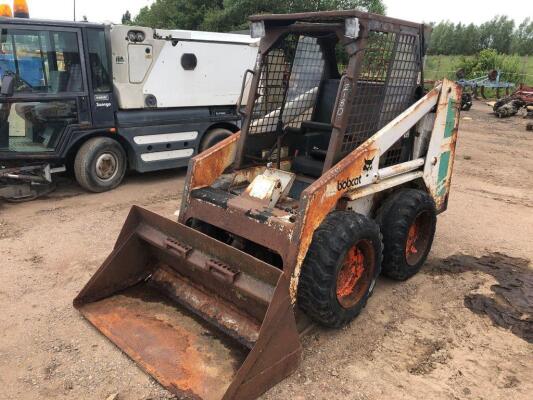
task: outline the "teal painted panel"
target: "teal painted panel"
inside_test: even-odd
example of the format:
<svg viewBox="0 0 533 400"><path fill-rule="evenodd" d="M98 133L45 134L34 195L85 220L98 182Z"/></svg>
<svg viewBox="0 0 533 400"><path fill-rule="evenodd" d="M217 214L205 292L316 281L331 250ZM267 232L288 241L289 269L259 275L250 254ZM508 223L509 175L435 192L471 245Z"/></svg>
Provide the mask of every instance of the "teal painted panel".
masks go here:
<svg viewBox="0 0 533 400"><path fill-rule="evenodd" d="M444 133L444 138L448 138L452 136L454 129L455 125L456 113L456 101L453 99L449 99L448 104L446 118Z"/></svg>
<svg viewBox="0 0 533 400"><path fill-rule="evenodd" d="M442 153L440 159L438 176L437 185L437 196L443 196L446 192L446 181L448 177L449 166L450 162L451 152L447 151Z"/></svg>

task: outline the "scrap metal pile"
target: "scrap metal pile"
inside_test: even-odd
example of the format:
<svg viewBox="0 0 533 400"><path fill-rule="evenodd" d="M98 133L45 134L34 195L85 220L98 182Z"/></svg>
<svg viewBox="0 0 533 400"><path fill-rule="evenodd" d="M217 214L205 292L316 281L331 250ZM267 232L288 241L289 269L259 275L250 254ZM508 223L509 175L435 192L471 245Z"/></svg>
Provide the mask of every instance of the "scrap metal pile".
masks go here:
<svg viewBox="0 0 533 400"><path fill-rule="evenodd" d="M520 109L525 108L526 110L526 117L533 118L533 87L527 86L522 84L514 93L499 100L493 105L493 110L495 115L500 118L510 117L516 115Z"/></svg>

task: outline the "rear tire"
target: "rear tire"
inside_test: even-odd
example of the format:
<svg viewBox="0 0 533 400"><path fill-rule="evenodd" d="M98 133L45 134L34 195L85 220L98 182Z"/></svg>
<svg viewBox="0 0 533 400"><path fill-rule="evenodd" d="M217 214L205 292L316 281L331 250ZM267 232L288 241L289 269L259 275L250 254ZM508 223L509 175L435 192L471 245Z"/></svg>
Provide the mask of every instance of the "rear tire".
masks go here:
<svg viewBox="0 0 533 400"><path fill-rule="evenodd" d="M96 137L89 140L82 145L75 158L74 165L75 176L78 183L85 189L92 192L102 192L113 189L121 183L126 171L126 153L120 144L116 141L112 139L104 137Z"/></svg>
<svg viewBox="0 0 533 400"><path fill-rule="evenodd" d="M380 226L383 237L384 248L382 270L384 275L393 279L403 281L408 279L418 272L426 260L431 249L436 227L436 208L433 199L425 191L414 189L401 189L390 196L379 209L376 220Z"/></svg>
<svg viewBox="0 0 533 400"><path fill-rule="evenodd" d="M199 150L200 153L204 151L225 139L234 133L228 129L222 128L213 128L206 133L202 139Z"/></svg>
<svg viewBox="0 0 533 400"><path fill-rule="evenodd" d="M379 275L382 258L382 244L378 224L363 215L350 211L334 211L329 214L314 233L312 242L302 266L299 282L297 300L301 309L315 321L325 326L335 328L345 325L355 318L362 310L373 291L376 280Z"/></svg>

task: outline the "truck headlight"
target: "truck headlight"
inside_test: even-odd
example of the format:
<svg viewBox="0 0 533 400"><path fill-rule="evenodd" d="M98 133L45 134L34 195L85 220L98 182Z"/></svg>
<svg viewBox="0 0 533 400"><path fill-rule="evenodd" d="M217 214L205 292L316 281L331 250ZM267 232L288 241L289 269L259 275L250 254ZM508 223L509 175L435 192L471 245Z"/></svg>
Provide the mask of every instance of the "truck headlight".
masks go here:
<svg viewBox="0 0 533 400"><path fill-rule="evenodd" d="M264 21L258 21L256 22L252 22L250 32L250 36L253 38L261 38L265 36L265 26Z"/></svg>
<svg viewBox="0 0 533 400"><path fill-rule="evenodd" d="M138 42L142 42L145 40L145 36L144 32L131 30L132 31L129 31L127 35L127 39L131 42L137 43Z"/></svg>
<svg viewBox="0 0 533 400"><path fill-rule="evenodd" d="M345 36L349 38L356 39L359 37L359 32L360 28L359 23L359 19L356 17L352 17L354 18L349 18L345 19Z"/></svg>

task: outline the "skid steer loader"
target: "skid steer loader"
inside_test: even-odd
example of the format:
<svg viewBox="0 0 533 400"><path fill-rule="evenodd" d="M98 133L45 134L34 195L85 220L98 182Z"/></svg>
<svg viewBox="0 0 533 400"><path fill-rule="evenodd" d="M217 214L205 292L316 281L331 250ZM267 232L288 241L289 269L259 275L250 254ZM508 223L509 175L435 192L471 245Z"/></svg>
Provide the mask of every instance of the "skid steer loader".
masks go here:
<svg viewBox="0 0 533 400"><path fill-rule="evenodd" d="M183 399L254 399L297 369L302 351L300 337L307 318L327 327L343 327L359 314L372 293L379 273L403 281L416 273L426 259L434 237L437 214L447 208L461 102L460 86L444 79L425 95L422 90L422 62L429 32L423 25L355 11L339 11L282 15L251 16L253 36L261 37L259 54L254 69L246 73L252 82L241 131L191 160L177 223L134 205L110 255L74 301L75 307L97 328L160 383Z"/></svg>

